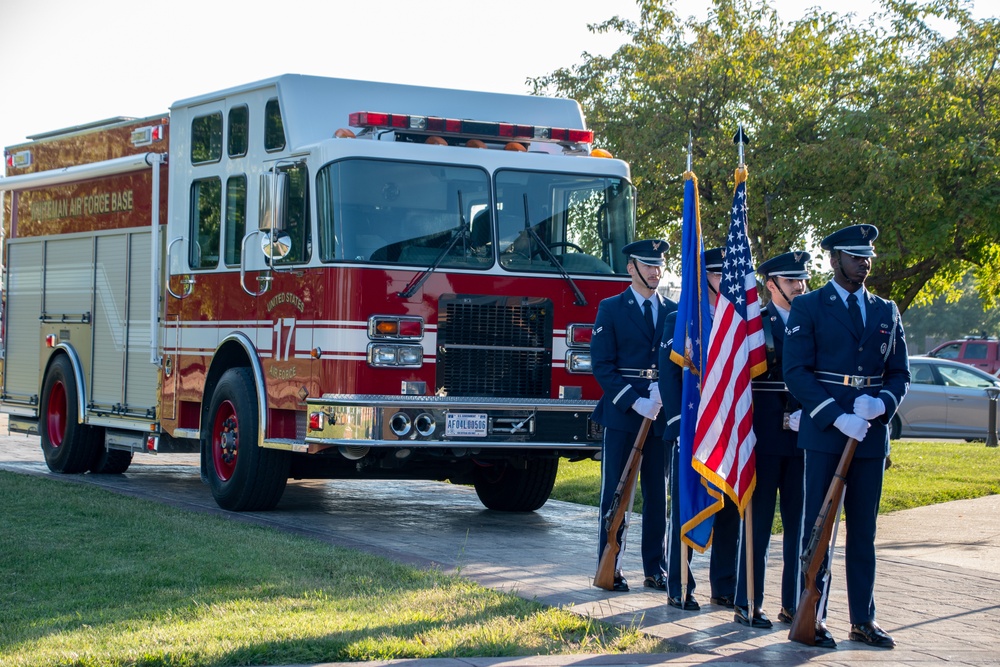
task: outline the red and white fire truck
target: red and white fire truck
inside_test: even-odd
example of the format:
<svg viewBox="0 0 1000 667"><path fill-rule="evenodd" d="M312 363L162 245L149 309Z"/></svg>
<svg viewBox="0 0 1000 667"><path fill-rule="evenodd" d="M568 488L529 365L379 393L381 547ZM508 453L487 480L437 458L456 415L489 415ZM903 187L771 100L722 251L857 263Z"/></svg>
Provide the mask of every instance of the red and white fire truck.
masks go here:
<svg viewBox="0 0 1000 667"><path fill-rule="evenodd" d="M276 506L289 478L413 478L472 483L487 508L529 512L545 504L561 458L592 458L599 450L601 432L588 418L601 392L590 372L589 341L599 300L622 290L627 278L622 247L634 237L635 195L627 164L593 147L580 107L574 100L442 89L295 75L285 75L176 102L167 114L139 119L118 118L34 136L5 150L6 177L1 180L4 269L2 412L8 413L11 432L38 433L49 469L63 473L122 473L137 453L200 452L201 473L221 508L260 511Z"/></svg>

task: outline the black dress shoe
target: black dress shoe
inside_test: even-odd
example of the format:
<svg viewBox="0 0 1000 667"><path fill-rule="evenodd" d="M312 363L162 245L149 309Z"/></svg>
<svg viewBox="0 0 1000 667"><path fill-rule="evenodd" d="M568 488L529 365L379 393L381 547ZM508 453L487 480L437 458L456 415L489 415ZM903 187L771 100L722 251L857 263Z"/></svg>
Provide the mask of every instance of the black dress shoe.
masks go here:
<svg viewBox="0 0 1000 667"><path fill-rule="evenodd" d="M855 625L852 624L849 636L849 640L862 642L874 647L891 649L895 647L895 640L883 630L874 622L867 622Z"/></svg>
<svg viewBox="0 0 1000 667"><path fill-rule="evenodd" d="M814 646L822 648L834 649L837 647L836 642L824 623L819 621L816 625Z"/></svg>
<svg viewBox="0 0 1000 667"><path fill-rule="evenodd" d="M795 613L794 609L789 609L782 607L779 612L777 617L778 621L787 624L792 624Z"/></svg>
<svg viewBox="0 0 1000 667"><path fill-rule="evenodd" d="M688 611L695 611L700 610L700 604L695 600L693 596L689 594L682 605L680 598L668 597L668 602L669 606Z"/></svg>
<svg viewBox="0 0 1000 667"><path fill-rule="evenodd" d="M651 576L646 576L642 585L647 588L652 588L663 591L667 591L667 578L662 574Z"/></svg>
<svg viewBox="0 0 1000 667"><path fill-rule="evenodd" d="M724 595L723 596L713 597L710 598L710 603L714 605L722 606L730 609L734 608L734 596Z"/></svg>
<svg viewBox="0 0 1000 667"><path fill-rule="evenodd" d="M623 576L621 572L616 572L614 576L612 591L617 592L627 592L630 590L628 584L627 579Z"/></svg>
<svg viewBox="0 0 1000 667"><path fill-rule="evenodd" d="M754 612L752 620L748 617L748 608L736 605L734 608L734 621L743 625L755 628L771 628L773 624L762 610L758 608Z"/></svg>

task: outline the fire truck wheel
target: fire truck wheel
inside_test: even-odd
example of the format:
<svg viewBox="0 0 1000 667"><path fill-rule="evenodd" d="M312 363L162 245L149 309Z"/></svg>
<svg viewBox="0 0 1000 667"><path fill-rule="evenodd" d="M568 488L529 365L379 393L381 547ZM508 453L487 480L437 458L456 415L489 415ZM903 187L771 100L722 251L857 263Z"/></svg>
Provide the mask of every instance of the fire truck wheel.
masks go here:
<svg viewBox="0 0 1000 667"><path fill-rule="evenodd" d="M40 403L39 426L41 445L47 466L52 472L73 474L85 472L89 467L102 443L100 439L101 432L86 425L78 423L78 400L72 364L66 355L60 353L52 362L46 375Z"/></svg>
<svg viewBox="0 0 1000 667"><path fill-rule="evenodd" d="M258 404L252 390L255 385L251 371L246 368L233 368L224 373L213 394L207 421L209 432L203 435L203 456L207 456L210 486L217 504L224 509L235 511L260 511L273 509L280 499L286 485L290 461L287 452L257 447L259 415Z"/></svg>
<svg viewBox="0 0 1000 667"><path fill-rule="evenodd" d="M558 469L558 459L554 458L528 460L525 469L520 469L507 462L497 462L492 465L476 467L473 477L474 486L478 496L485 507L492 510L512 512L528 512L537 510L545 504L553 488Z"/></svg>
<svg viewBox="0 0 1000 667"><path fill-rule="evenodd" d="M133 459L133 452L101 447L99 452L94 461L89 468L90 472L97 474L121 474L127 471Z"/></svg>

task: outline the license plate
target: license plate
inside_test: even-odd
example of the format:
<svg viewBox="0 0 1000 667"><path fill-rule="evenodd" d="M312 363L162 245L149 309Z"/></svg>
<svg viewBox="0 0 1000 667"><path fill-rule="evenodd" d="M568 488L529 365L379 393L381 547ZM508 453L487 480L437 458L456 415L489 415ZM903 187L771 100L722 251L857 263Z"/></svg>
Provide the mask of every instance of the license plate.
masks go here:
<svg viewBox="0 0 1000 667"><path fill-rule="evenodd" d="M448 413L446 417L446 426L445 435L455 437L486 437L488 418L486 413Z"/></svg>

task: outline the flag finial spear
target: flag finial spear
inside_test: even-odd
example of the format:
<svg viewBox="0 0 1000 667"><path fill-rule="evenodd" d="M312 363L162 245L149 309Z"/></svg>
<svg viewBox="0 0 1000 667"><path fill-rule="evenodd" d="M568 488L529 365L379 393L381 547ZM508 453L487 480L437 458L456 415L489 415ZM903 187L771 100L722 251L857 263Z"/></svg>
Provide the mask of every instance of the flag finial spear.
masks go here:
<svg viewBox="0 0 1000 667"><path fill-rule="evenodd" d="M738 153L739 165L741 168L744 164L744 146L749 143L749 141L743 129L742 124L739 124L737 133L734 135L733 142L738 145Z"/></svg>
<svg viewBox="0 0 1000 667"><path fill-rule="evenodd" d="M689 140L687 150L687 172L691 172L692 168L693 137L692 133L689 129Z"/></svg>

